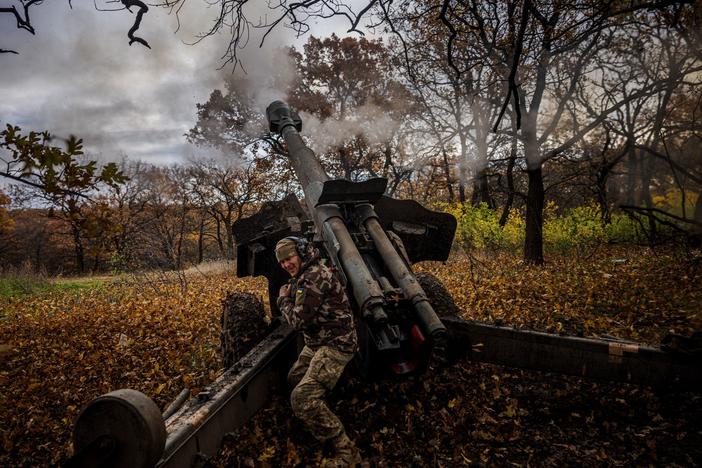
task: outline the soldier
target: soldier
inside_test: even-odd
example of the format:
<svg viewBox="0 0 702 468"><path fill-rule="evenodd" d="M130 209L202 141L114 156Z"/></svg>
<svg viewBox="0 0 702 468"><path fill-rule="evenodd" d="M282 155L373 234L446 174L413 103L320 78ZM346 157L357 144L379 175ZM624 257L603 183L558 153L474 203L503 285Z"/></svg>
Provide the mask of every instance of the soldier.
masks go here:
<svg viewBox="0 0 702 468"><path fill-rule="evenodd" d="M290 274L292 280L280 288L277 304L282 314L289 324L303 333L305 345L297 360L289 371L288 381L293 388L291 395L291 403L294 414L302 420L308 430L321 442L331 441L335 450L335 459L331 462L337 466L350 466L361 462L359 451L347 435L342 424L323 400L326 393L332 390L347 364L352 358L357 347L357 338L350 304L341 284L330 269L320 262L319 252L313 245L299 238L287 237L278 242L275 249L276 257L282 268Z"/></svg>

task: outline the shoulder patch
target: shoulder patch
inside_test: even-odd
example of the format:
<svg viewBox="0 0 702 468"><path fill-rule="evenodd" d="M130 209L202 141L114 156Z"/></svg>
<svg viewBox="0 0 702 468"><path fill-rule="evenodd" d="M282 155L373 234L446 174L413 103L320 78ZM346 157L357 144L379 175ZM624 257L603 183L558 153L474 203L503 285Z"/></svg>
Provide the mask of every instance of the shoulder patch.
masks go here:
<svg viewBox="0 0 702 468"><path fill-rule="evenodd" d="M298 287L295 293L295 304L296 306L303 305L304 303L306 293L306 289L303 287Z"/></svg>

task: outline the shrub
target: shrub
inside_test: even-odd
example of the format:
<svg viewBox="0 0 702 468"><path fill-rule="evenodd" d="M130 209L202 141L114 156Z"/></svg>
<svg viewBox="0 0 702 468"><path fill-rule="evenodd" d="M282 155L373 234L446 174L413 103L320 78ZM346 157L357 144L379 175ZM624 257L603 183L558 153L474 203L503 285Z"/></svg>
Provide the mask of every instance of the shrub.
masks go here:
<svg viewBox="0 0 702 468"><path fill-rule="evenodd" d="M466 248L475 249L510 250L518 248L523 244L524 236L524 220L517 210L512 211L504 228L500 227L499 222L500 214L483 203L476 207L469 204L456 204L443 206L444 211L453 215L458 221L456 240Z"/></svg>
<svg viewBox="0 0 702 468"><path fill-rule="evenodd" d="M612 243L640 243L645 241L645 236L638 222L625 214L612 214L610 224L603 224L599 205L592 203L577 207L559 215L557 206L552 202L548 202L545 208L543 229L544 247L547 251L565 253L572 250L580 250L592 248L598 245ZM468 204L446 204L440 208L456 217L458 223L455 241L468 249L483 249L516 252L522 248L525 234L525 220L523 214L513 208L504 227L499 226L500 212L489 209L485 203L475 207Z"/></svg>
<svg viewBox="0 0 702 468"><path fill-rule="evenodd" d="M549 202L545 210L543 231L544 245L547 249L558 251L590 247L606 241L605 230L601 220L600 210L593 204L576 207L561 216L554 215L556 209L555 204Z"/></svg>

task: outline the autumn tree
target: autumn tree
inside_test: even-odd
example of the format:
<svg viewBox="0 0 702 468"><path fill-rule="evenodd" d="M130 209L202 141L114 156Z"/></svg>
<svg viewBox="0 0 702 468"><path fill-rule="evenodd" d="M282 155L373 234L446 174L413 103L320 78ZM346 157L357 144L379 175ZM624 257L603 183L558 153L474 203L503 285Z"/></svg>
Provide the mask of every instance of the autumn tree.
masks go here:
<svg viewBox="0 0 702 468"><path fill-rule="evenodd" d="M6 233L12 230L13 222L8 211L6 207L10 204L10 199L0 190L0 234Z"/></svg>
<svg viewBox="0 0 702 468"><path fill-rule="evenodd" d="M66 142L66 150L50 145L53 139L48 132L31 132L23 136L19 127L9 125L0 133L0 148L5 151L1 157L4 166L0 176L22 184L32 189L36 198L50 205L49 216L65 221L69 230L74 247L76 267L79 272L85 272L85 250L84 241L86 235L97 235L97 231L105 227L105 221L95 214L105 210L96 208L98 203L90 199L90 195L107 186L116 186L126 179L113 162L99 168L96 161L80 161L83 154L82 141L72 135Z"/></svg>
<svg viewBox="0 0 702 468"><path fill-rule="evenodd" d="M112 185L121 183L126 179L114 163L108 163L99 168L96 161L80 162L79 157L83 155L82 140L72 135L65 141L66 149L51 145L54 138L47 132L30 132L24 136L19 127L8 124L0 134L0 176L40 190L48 197L58 197L70 195L86 198L89 192L97 189L102 185Z"/></svg>
<svg viewBox="0 0 702 468"><path fill-rule="evenodd" d="M196 222L192 215L194 206L187 187L192 177L184 167L175 166L167 168L152 166L142 176L147 199L148 207L145 213L151 220L145 227L142 237L143 241L142 250L142 262L148 266L166 269L179 269L183 266L191 241L191 234L197 231Z"/></svg>
<svg viewBox="0 0 702 468"><path fill-rule="evenodd" d="M233 259L235 254L234 247L235 240L232 233L232 223L246 215L251 214L252 208L268 198L269 194L265 177L266 171L259 168L260 160L238 163L234 162L220 163L214 160L194 160L189 167L188 171L192 178L188 187L195 204L203 208L213 220L215 225L215 239L224 258ZM205 233L201 231L201 237Z"/></svg>
<svg viewBox="0 0 702 468"><path fill-rule="evenodd" d="M529 185L527 193L527 232L525 246L525 260L536 263L543 262L541 227L543 220L544 191L542 165L544 161L568 150L586 134L601 123L600 119L594 119L558 144L551 145L554 130L559 127L566 104L571 101L579 79L587 72L593 58L604 46L613 29L629 21L638 21L634 16L639 13L660 12L666 23L693 38L699 22L699 9L689 1L677 2L543 2L521 1L469 3L444 1L440 2L396 2L371 0L351 9L346 2L328 2L314 0L308 3L281 1L272 8L278 15L271 15L268 21L257 26L270 31L287 21L294 30L304 34L309 28L310 22L318 18L343 17L348 20L352 31L356 31L363 20L374 15L375 23L385 25L404 42L404 37L396 25L409 15L428 15L436 17L445 27L446 60L459 76L466 67L459 62L460 45L472 41L483 48L483 56L505 85L504 104L493 129L497 129L504 116L514 115L521 145L526 156ZM229 27L231 34L227 60L237 63L237 47L246 42L248 28L255 26L246 15L247 0L220 0L232 14L232 22L216 24L208 34L214 35ZM602 116L616 110L608 107ZM172 0L171 5L180 4L182 0Z"/></svg>
<svg viewBox="0 0 702 468"><path fill-rule="evenodd" d="M110 263L113 268L132 268L137 267L144 255L143 247L145 234L154 220L150 206L150 185L148 181L149 174L154 167L141 161L131 161L125 158L119 164L120 171L128 177L123 183L109 188L104 195L111 211L111 219L114 227L109 234L109 239L111 256Z"/></svg>
<svg viewBox="0 0 702 468"><path fill-rule="evenodd" d="M294 108L309 113L321 121L318 125L308 120L307 125L311 143L332 174L351 180L381 176L390 178L389 193L411 174L407 154L402 154L410 143L405 124L411 120L416 107L414 100L400 79L396 65L388 49L381 40L356 39L351 37L340 38L333 34L327 38L310 37L301 52L292 48L291 53L297 67L298 81L289 93L289 102Z"/></svg>
<svg viewBox="0 0 702 468"><path fill-rule="evenodd" d="M395 76L390 54L381 41L370 41L333 37L325 39L310 38L302 53L292 48L290 54L296 65L298 75L291 88L281 90L289 93L288 100L293 107L310 115L304 122L310 142L331 174L353 179L370 176L384 176L391 179L390 192L410 175L413 167L406 151L409 135L402 132L401 124L409 118L408 114L413 108L411 95ZM267 179L269 187L288 191L294 183L287 165L286 152L278 137L268 132L262 108L256 103L252 92L253 84L239 77L232 77L226 84L226 91L214 90L206 103L198 104L198 121L188 134L188 140L203 147L211 147L232 157L252 161L258 158L257 167L268 171ZM261 161L264 150L268 162Z"/></svg>
<svg viewBox="0 0 702 468"><path fill-rule="evenodd" d="M653 213L661 207L654 207L652 191L665 194L674 186L682 196L677 216L682 215L682 221L688 218L686 211L686 187L695 188L695 173L700 161L698 151L680 151L681 145L699 131L699 126L691 116L698 105L701 82L696 77L702 64L680 35L663 24L661 12L645 14L639 14L647 21L640 21L617 30L607 50L597 56L598 75L592 75L579 86L577 101L572 103L569 112L574 123L598 118L604 108L619 102L624 104L607 116L589 141L595 191L606 221L609 215L610 196L627 208L648 215L649 232L655 237L657 221ZM616 182L614 193L610 194L608 180L613 175ZM631 48L631 37L636 38L637 47ZM683 109L691 110L687 117Z"/></svg>
<svg viewBox="0 0 702 468"><path fill-rule="evenodd" d="M465 203L467 197L466 184L472 180L471 202L475 205L483 202L494 209L494 198L489 194L488 174L491 155L496 152L505 136L490 132L499 110L499 98L503 92L502 85L481 57L481 50L471 42L454 44L461 62L466 68L459 73L446 61L447 45L443 34L444 25L432 15L410 15L400 24L405 37L405 42L394 41L396 53L405 54L406 60L399 61L405 68L405 73L422 109L416 116L423 121L427 133L436 141L436 151L441 155L444 177L448 183L452 178L450 160L451 149L456 146L458 171L458 200ZM453 199L453 188L448 184L449 199Z"/></svg>
<svg viewBox="0 0 702 468"><path fill-rule="evenodd" d="M237 74L226 79L224 91L217 89L213 90L206 102L197 104L197 122L186 135L188 141L202 148L212 156L216 156L224 165L237 164L243 165L254 164L258 170L265 172L262 176L266 181L268 190L274 198L290 190L296 183L290 172L285 148L278 136L268 131L268 127L262 106L257 104L255 97L255 84Z"/></svg>

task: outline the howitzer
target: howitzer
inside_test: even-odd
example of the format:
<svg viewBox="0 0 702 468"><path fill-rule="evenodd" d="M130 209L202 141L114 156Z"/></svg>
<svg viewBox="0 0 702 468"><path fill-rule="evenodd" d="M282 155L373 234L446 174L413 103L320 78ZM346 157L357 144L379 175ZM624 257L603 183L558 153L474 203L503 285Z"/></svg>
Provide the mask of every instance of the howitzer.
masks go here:
<svg viewBox="0 0 702 468"><path fill-rule="evenodd" d="M449 295L435 278L413 274L410 265L421 260L446 260L457 224L453 216L425 209L415 201L395 200L383 195L387 180L378 178L362 182L330 179L300 136L301 121L283 102L273 102L267 110L271 131L280 132L287 145L291 165L305 193L306 211L294 195L263 206L257 214L238 221L232 226L237 244L237 276L266 276L273 314L278 290L288 277L275 260L274 247L279 238L301 235L316 243L336 269L354 305L361 345L357 361L363 373L373 376L404 375L420 372L426 367L432 353L459 355L475 361L666 388L702 389L702 334L689 341L674 340L662 349L617 340L570 337L491 325L450 316L456 310ZM202 392L183 404L183 397L162 414L152 400L135 390L118 390L95 399L83 409L74 426L73 441L75 454L68 466L159 467L189 467L216 453L225 434L243 425L259 409L265 406L276 389L285 388L285 375L296 356L299 344L295 332L285 325L273 325L264 338L243 357L224 348L225 372ZM263 304L237 295L229 300L223 316L224 332L236 332L224 318L240 314L263 314Z"/></svg>
<svg viewBox="0 0 702 468"><path fill-rule="evenodd" d="M285 276L275 259L272 248L278 240L291 234L306 237L317 244L324 255L333 265L354 304L361 346L358 360L365 375L405 374L420 371L425 368L432 349L436 357L443 358L446 352L446 330L421 285L411 270L411 263L423 260L447 260L456 227L456 219L449 214L430 211L415 202L395 200L384 195L388 179L376 178L361 182L329 178L312 151L304 143L299 133L301 122L298 116L281 101L275 101L267 108L267 115L271 132L280 133L287 145L290 163L304 192L307 211L310 219L299 219L305 216L301 207L294 208L298 200L293 197L286 200L287 211L297 216L271 215L270 210L234 224L233 230L237 243L237 276L264 275L269 279L270 305L275 304L275 295ZM249 227L261 226L263 217L283 221L271 226L264 234Z"/></svg>

